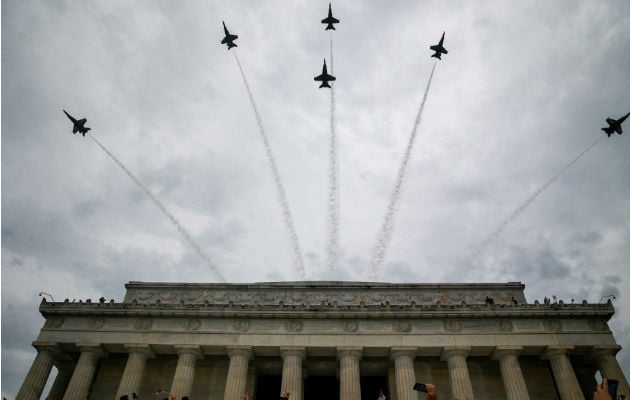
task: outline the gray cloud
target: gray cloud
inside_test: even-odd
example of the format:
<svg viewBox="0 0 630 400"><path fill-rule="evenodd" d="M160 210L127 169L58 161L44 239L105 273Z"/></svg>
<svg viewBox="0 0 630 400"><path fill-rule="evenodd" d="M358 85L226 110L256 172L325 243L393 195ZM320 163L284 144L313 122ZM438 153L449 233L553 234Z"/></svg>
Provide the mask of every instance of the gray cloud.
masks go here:
<svg viewBox="0 0 630 400"><path fill-rule="evenodd" d="M391 282L525 282L529 301L547 296L596 302L605 294L616 294L617 313L610 322L619 343L629 349L630 300L622 294L630 256L630 163L627 134L602 140L532 203L477 259L468 256L504 218L599 136L604 119L629 112L630 4L616 1L445 2L405 0L390 4L352 0L335 3L335 11L342 21L334 35L340 180L340 262L336 271L324 271L329 96L311 81L330 51L330 34L319 25L327 3L269 1L257 4L242 0L230 2L150 1L127 2L12 0L2 2L2 318L3 396L13 398L34 356L30 344L41 326L37 294L45 289L57 298L122 298L128 280L213 281L214 275L149 199L92 141L73 135L61 108L87 119L93 133L168 207L230 281L295 280L290 251L256 125L234 57L220 45L222 19L239 35L237 51L255 95L287 192L310 279L366 280L369 256L432 63L428 48L445 29L448 54L438 65L412 157L392 241L381 276ZM617 357L628 371L630 357L624 349Z"/></svg>

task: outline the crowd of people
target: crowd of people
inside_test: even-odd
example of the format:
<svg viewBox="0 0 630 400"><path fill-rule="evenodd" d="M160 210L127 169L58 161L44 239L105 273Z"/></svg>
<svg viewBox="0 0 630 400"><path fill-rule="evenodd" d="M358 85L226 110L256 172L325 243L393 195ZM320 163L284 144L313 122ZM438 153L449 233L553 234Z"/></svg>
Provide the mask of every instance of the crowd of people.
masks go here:
<svg viewBox="0 0 630 400"><path fill-rule="evenodd" d="M602 383L598 385L596 390L593 395L593 400L625 400L627 395L623 394L611 394L609 391L608 379L603 377ZM426 384L426 400L438 400L437 393L435 386L431 384ZM474 400L467 397L463 396L455 399L456 400Z"/></svg>
<svg viewBox="0 0 630 400"><path fill-rule="evenodd" d="M609 384L607 378L603 378L602 383L598 385L596 390L593 395L593 400L626 400L626 394L611 394L609 391ZM422 386L426 389L425 395L426 400L438 400L436 388L433 384L426 384ZM163 400L190 400L188 396L181 397L181 399L177 397L177 394L169 393L169 396ZM280 400L290 400L290 392L285 391L280 395ZM475 400L464 396L461 396L453 400ZM245 393L242 398L242 400L250 400L249 394ZM120 397L120 400L129 400L129 396L125 395ZM134 399L138 397L135 395Z"/></svg>

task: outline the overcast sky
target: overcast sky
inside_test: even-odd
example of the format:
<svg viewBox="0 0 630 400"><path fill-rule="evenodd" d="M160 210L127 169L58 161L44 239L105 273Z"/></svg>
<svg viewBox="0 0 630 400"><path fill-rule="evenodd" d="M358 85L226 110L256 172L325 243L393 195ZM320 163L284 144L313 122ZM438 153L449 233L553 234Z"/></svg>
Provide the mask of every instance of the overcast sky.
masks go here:
<svg viewBox="0 0 630 400"><path fill-rule="evenodd" d="M31 345L44 321L38 311L41 290L58 300L107 297L121 302L127 281L218 282L220 278L157 206L92 139L73 134L62 107L78 118L86 117L92 134L156 196L229 282L302 280L292 261L293 255L260 132L235 58L237 52L257 104L291 210L308 280L368 280L371 255L434 60L429 49L446 30L445 46L449 52L437 64L408 167L391 242L377 279L388 282L524 282L528 302L554 295L566 301L598 303L604 295L615 295L616 314L609 323L624 349L618 356L627 376L630 372L630 262L630 119L624 127L628 133L601 140L547 188L479 252L482 242L531 196L601 136L605 118L618 118L630 111L630 1L335 1L333 12L341 21L333 36L339 168L339 261L331 272L326 267L326 217L329 155L330 93L312 81L330 55L331 34L319 21L326 16L328 1L2 1L2 395L13 399L36 354ZM219 43L223 36L222 19L238 37L237 48L229 51Z"/></svg>

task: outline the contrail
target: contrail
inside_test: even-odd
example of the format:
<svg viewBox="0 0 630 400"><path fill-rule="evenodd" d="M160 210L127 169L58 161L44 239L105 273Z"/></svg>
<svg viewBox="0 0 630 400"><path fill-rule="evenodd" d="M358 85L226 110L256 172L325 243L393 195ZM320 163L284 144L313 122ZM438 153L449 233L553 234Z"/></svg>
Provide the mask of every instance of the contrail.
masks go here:
<svg viewBox="0 0 630 400"><path fill-rule="evenodd" d="M399 205L402 186L404 182L407 166L410 161L418 127L421 121L422 115L435 69L437 63L434 63L414 124L398 173L387 210L373 250L369 274L371 280L376 280L378 277L378 270L385 258L385 254L391 240L395 224L395 218Z"/></svg>
<svg viewBox="0 0 630 400"><path fill-rule="evenodd" d="M577 156L554 176L543 185L530 196L518 207L500 224L496 230L489 234L479 247L475 251L472 256L475 257L479 256L492 241L500 236L510 224L528 208L535 200L541 194L565 172L579 160L584 155L604 138L604 136L602 136L596 140Z"/></svg>
<svg viewBox="0 0 630 400"><path fill-rule="evenodd" d="M112 160L136 183L139 188L143 190L154 203L171 221L192 247L206 262L211 269L219 278L221 282L225 282L225 279L210 259L188 233L179 222L166 208L153 193L150 192L114 155L92 135L88 133L88 135L105 153L109 155Z"/></svg>
<svg viewBox="0 0 630 400"><path fill-rule="evenodd" d="M327 209L328 213L327 218L327 259L326 263L329 271L333 270L337 264L339 235L339 189L338 182L339 174L338 167L337 138L335 128L335 110L336 106L335 97L335 84L331 86L330 109L330 133L329 138L330 142L329 159L329 183L328 202ZM331 75L334 71L333 44L332 31L330 37L330 55Z"/></svg>
<svg viewBox="0 0 630 400"><path fill-rule="evenodd" d="M235 50L234 54L250 100L260 132L268 161L271 169L272 175L277 191L278 199L280 203L286 228L288 232L290 243L293 253L293 261L296 269L301 278L305 278L306 274L304 267L300 248L294 225L292 215L288 203L285 190L280 177L273 154L264 129L263 124L243 69Z"/></svg>

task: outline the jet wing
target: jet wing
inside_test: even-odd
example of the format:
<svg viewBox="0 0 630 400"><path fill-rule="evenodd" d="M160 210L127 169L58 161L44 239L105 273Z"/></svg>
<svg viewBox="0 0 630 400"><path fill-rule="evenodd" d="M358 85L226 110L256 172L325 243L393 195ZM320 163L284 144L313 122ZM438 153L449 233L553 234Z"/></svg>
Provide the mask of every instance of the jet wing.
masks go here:
<svg viewBox="0 0 630 400"><path fill-rule="evenodd" d="M86 120L88 119L84 118L77 121L77 123L81 125L85 124L88 121Z"/></svg>
<svg viewBox="0 0 630 400"><path fill-rule="evenodd" d="M78 132L79 128L78 125L75 124L73 127L73 134L77 132Z"/></svg>
<svg viewBox="0 0 630 400"><path fill-rule="evenodd" d="M613 125L618 121L611 118L607 118L606 121L611 127Z"/></svg>
<svg viewBox="0 0 630 400"><path fill-rule="evenodd" d="M445 54L448 54L448 52L443 46L439 45L432 45L434 46L430 46L430 50L431 50Z"/></svg>
<svg viewBox="0 0 630 400"><path fill-rule="evenodd" d="M233 41L237 39L239 37L236 35L229 34L231 35L226 35L222 41L220 42L223 44L225 44Z"/></svg>
<svg viewBox="0 0 630 400"><path fill-rule="evenodd" d="M339 20L333 17L327 17L321 21L321 23L328 24L335 23L339 23Z"/></svg>
<svg viewBox="0 0 630 400"><path fill-rule="evenodd" d="M326 74L322 74L320 75L315 77L314 80L317 81L335 81L336 79L334 76Z"/></svg>

